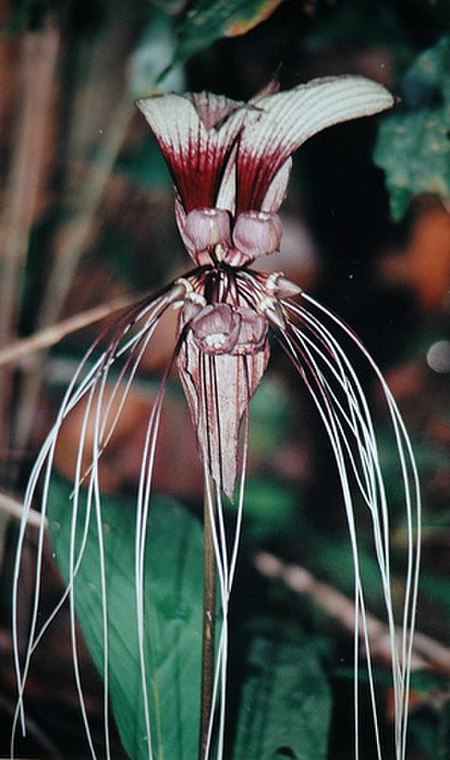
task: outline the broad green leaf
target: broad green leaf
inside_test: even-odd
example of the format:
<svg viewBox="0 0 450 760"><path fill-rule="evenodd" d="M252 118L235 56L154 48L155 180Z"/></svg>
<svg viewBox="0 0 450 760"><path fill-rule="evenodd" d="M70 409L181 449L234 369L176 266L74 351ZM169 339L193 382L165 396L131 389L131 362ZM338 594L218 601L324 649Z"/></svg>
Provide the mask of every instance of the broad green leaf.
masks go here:
<svg viewBox="0 0 450 760"><path fill-rule="evenodd" d="M386 183L390 196L392 216L399 220L404 214L410 199L414 194L433 193L446 200L450 195L450 145L449 136L450 112L450 36L441 39L436 46L421 54L404 78L402 89L402 105L390 115L385 117L381 125L374 156L376 163L386 172Z"/></svg>
<svg viewBox="0 0 450 760"><path fill-rule="evenodd" d="M199 0L189 11L179 29L179 41L169 70L175 66L184 62L192 55L207 47L219 38L242 35L269 17L282 0ZM160 80L166 75L167 70L160 76Z"/></svg>
<svg viewBox="0 0 450 760"><path fill-rule="evenodd" d="M322 760L326 757L330 719L330 692L316 652L311 644L294 644L290 642L259 637L255 638L251 646L243 675L244 683L239 710L236 740L233 755L234 760L271 760L287 757L297 760Z"/></svg>
<svg viewBox="0 0 450 760"><path fill-rule="evenodd" d="M149 516L145 574L145 645L155 758L171 758L190 760L197 753L201 651L202 569L202 533L200 523L178 504L168 498L154 497ZM132 500L105 496L102 500L102 536L104 542L108 619L110 699L123 744L133 760L148 757L137 637L135 591L135 506ZM75 595L77 615L96 666L103 676L103 634L98 535L95 515L90 516L87 542L75 584ZM58 478L52 487L48 515L54 550L63 576L68 580L72 512L71 489L67 483ZM86 520L86 500L84 496L79 510L76 543L79 548Z"/></svg>

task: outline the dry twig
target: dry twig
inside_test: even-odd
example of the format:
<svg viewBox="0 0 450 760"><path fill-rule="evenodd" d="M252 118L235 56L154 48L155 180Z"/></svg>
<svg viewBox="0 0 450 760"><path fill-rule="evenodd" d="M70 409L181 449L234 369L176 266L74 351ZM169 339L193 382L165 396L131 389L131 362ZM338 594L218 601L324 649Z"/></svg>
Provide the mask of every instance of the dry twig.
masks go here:
<svg viewBox="0 0 450 760"><path fill-rule="evenodd" d="M309 596L313 602L341 625L343 629L353 634L355 626L355 607L352 600L331 586L316 579L309 571L298 565L285 563L273 555L262 552L255 556L254 564L259 571L267 577L281 580L291 589L297 593ZM429 669L444 675L450 675L450 649L437 642L430 637L416 632L414 639L412 670ZM391 664L391 647L388 627L373 615L367 613L366 621L372 656L387 664ZM364 631L360 621L358 633L364 642ZM401 634L399 630L398 635L400 640Z"/></svg>
<svg viewBox="0 0 450 760"><path fill-rule="evenodd" d="M31 32L24 36L22 44L20 109L19 113L18 136L12 161L6 192L8 204L2 219L4 239L0 296L0 345L10 342L17 334L17 323L24 264L26 258L44 160L44 148L48 130L48 123L59 45L59 32L50 20L41 32ZM0 437L3 448L7 450L10 439L8 426L9 418L8 412L12 387L12 378L9 372L3 371L0 383L0 404L2 427Z"/></svg>
<svg viewBox="0 0 450 760"><path fill-rule="evenodd" d="M18 520L22 519L24 508L21 502L6 494L0 492L0 511ZM27 521L30 526L40 527L42 520L41 514L35 510L30 509L28 515Z"/></svg>
<svg viewBox="0 0 450 760"><path fill-rule="evenodd" d="M38 324L43 329L57 320L65 300L81 256L84 250L91 231L97 209L123 141L133 111L127 92L118 105L109 122L109 126L99 147L97 157L78 193L79 205L64 232L60 237L60 241L47 287ZM45 355L42 355L38 366L33 368L33 372L24 379L20 400L21 414L17 431L16 444L17 448L24 448L27 444L43 379Z"/></svg>
<svg viewBox="0 0 450 760"><path fill-rule="evenodd" d="M0 350L0 366L18 362L31 354L48 348L56 344L66 336L76 331L84 328L107 317L111 314L133 303L138 297L119 297L98 306L81 312L58 323L43 329Z"/></svg>

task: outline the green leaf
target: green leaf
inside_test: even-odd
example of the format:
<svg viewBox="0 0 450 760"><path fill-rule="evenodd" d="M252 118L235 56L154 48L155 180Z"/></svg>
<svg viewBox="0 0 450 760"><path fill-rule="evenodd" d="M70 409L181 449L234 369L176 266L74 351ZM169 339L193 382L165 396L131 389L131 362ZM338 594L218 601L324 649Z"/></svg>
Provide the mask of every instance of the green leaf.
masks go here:
<svg viewBox="0 0 450 760"><path fill-rule="evenodd" d="M298 644L259 637L252 642L243 676L245 680L239 710L236 740L233 756L236 760L274 760L278 758L292 758L296 760L321 760L326 757L330 716L330 697L329 688L314 647L310 644Z"/></svg>
<svg viewBox="0 0 450 760"><path fill-rule="evenodd" d="M145 573L145 648L155 757L189 759L197 755L201 649L202 581L202 533L199 521L169 498L153 497L149 518ZM102 499L102 534L104 543L108 617L110 698L115 717L124 747L134 760L148 757L138 650L136 621L134 548L135 538L135 501L105 495ZM87 542L75 584L75 594L77 615L96 666L103 676L103 633L98 534L95 515L90 515ZM71 487L58 477L51 490L48 516L55 554L63 576L68 580L72 512ZM76 543L79 549L86 520L86 500L84 495L79 508Z"/></svg>
<svg viewBox="0 0 450 760"><path fill-rule="evenodd" d="M207 47L219 38L242 35L269 17L283 0L199 0L186 16L179 29L179 41L170 67L161 75L160 80L166 75L167 71L184 62L194 54Z"/></svg>
<svg viewBox="0 0 450 760"><path fill-rule="evenodd" d="M374 156L375 162L386 172L386 184L390 195L391 211L394 218L399 220L404 214L412 195L423 193L433 193L444 199L450 196L450 145L448 128L450 123L450 36L443 38L432 48L422 53L405 76L402 89L403 105L384 119L381 125Z"/></svg>

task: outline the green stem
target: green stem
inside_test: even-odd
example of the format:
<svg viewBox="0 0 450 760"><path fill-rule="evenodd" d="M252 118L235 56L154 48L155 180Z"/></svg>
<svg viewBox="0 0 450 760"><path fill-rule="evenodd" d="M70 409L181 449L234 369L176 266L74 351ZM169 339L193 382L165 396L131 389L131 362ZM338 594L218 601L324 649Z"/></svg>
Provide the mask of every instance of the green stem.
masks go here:
<svg viewBox="0 0 450 760"><path fill-rule="evenodd" d="M204 506L204 581L203 604L203 636L202 659L200 736L199 747L199 760L204 760L207 756L208 736L211 720L214 680L215 640L215 625L216 621L215 606L216 584L216 564L213 539L213 522L216 502L215 493L215 484L211 477L207 475L208 479L205 483ZM209 504L210 499L212 503L212 510Z"/></svg>

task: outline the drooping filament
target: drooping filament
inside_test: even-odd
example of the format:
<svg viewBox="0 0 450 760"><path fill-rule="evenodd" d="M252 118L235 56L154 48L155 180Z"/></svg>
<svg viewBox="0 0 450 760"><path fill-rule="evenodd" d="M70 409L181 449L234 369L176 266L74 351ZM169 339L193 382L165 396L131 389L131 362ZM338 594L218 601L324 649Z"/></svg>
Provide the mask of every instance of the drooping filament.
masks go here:
<svg viewBox="0 0 450 760"><path fill-rule="evenodd" d="M213 694L218 716L217 739L210 728L209 751L222 757L225 733L229 601L236 565L244 505L250 400L266 369L268 357L268 329L280 344L310 394L329 439L340 480L355 572L355 744L358 748L358 723L360 639L365 641L377 757L383 758L374 675L366 622L367 606L359 561L360 515L369 514L391 642L395 717L395 760L405 760L409 683L417 589L420 530L420 502L417 477L411 447L399 412L382 376L360 342L345 325L305 293L298 302L289 297L299 291L279 274L267 276L248 269L213 264L199 267L157 296L133 308L116 326L106 351L90 366L86 358L67 391L56 422L33 469L26 496L14 578L14 637L19 696L14 732L24 720L25 689L33 654L65 599L70 598L72 645L76 680L91 757L98 757L85 702L75 623L75 581L83 556L87 536L75 537L82 486L87 492L86 532L89 528L91 514L100 528L103 516L99 462L126 407L129 392L162 314L174 305L180 309L178 338L173 357L163 377L150 414L141 459L136 514L135 575L138 642L149 759L152 755L153 718L149 696L150 666L145 654L146 626L144 610L146 541L153 491L155 458L165 391L172 366L177 365L195 427L213 521L213 541L219 581L221 616ZM49 619L40 625L39 616L42 587L44 525L56 446L63 422L80 401L85 404L76 460L72 504L72 534L69 581L65 594ZM395 614L392 594L389 495L386 491L379 453L375 418L345 346L350 344L366 362L382 389L398 454L398 468L404 497L408 534L408 551L403 612L400 618ZM27 515L36 497L38 487L42 489L41 505L43 520L38 538L34 600L28 643L24 656L19 653L18 620L20 602L18 592ZM104 724L106 755L110 757L108 691L109 607L101 529L98 533L103 625L104 687ZM234 526L230 534L224 515L223 492L235 500ZM120 360L121 367L111 386L112 370ZM94 426L93 440L86 434L90 424Z"/></svg>

